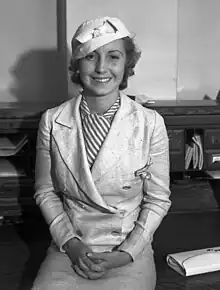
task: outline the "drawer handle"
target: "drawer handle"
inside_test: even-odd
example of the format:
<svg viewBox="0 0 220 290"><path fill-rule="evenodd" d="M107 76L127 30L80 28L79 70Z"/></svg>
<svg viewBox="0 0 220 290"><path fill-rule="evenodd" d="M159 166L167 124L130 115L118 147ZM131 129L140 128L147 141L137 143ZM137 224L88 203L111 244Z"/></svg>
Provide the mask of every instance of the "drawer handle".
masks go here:
<svg viewBox="0 0 220 290"><path fill-rule="evenodd" d="M220 162L220 154L215 154L217 155L213 155L212 158L212 163Z"/></svg>

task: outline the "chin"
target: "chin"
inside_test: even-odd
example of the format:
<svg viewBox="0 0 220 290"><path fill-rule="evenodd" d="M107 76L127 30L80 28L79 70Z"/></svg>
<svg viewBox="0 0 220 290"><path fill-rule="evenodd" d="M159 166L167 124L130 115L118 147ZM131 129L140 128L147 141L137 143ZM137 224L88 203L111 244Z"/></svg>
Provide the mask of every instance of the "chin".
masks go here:
<svg viewBox="0 0 220 290"><path fill-rule="evenodd" d="M112 93L110 92L112 91L106 91L102 90L104 91L94 92L94 95L98 97L106 96Z"/></svg>
<svg viewBox="0 0 220 290"><path fill-rule="evenodd" d="M119 91L118 87L117 89L108 90L110 89L101 88L103 89L99 88L101 89L94 89L89 91L90 93L91 94L98 97L106 96L112 94L113 92L117 92Z"/></svg>

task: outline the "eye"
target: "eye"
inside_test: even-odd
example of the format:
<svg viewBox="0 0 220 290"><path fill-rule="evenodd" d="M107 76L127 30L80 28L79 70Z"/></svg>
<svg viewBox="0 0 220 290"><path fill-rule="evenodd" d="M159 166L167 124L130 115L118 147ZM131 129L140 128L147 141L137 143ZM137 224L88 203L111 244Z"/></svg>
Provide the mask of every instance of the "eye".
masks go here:
<svg viewBox="0 0 220 290"><path fill-rule="evenodd" d="M109 56L111 58L109 59L115 60L119 60L120 58L120 56L115 54L113 54Z"/></svg>
<svg viewBox="0 0 220 290"><path fill-rule="evenodd" d="M95 54L93 53L91 53L85 56L85 60L92 61L95 59Z"/></svg>

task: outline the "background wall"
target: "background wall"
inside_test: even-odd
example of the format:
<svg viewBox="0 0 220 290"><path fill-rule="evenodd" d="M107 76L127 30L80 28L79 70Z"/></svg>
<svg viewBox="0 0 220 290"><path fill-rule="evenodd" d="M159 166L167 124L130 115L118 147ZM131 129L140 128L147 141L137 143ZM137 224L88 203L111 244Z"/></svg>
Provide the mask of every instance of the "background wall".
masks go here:
<svg viewBox="0 0 220 290"><path fill-rule="evenodd" d="M128 92L132 94L146 94L149 98L170 99L176 99L176 73L177 21L177 0L138 0L134 1L120 0L112 0L104 3L103 0L73 0L67 0L67 40L69 44L76 29L82 21L99 17L100 16L113 16L118 17L124 22L131 32L136 33L136 41L142 50L142 57L136 68L136 75L130 78Z"/></svg>
<svg viewBox="0 0 220 290"><path fill-rule="evenodd" d="M130 78L128 92L132 94L145 94L148 98L159 99L202 99L206 94L212 98L215 98L219 89L220 61L220 19L219 15L220 7L220 0L139 0L134 1L120 0L112 0L103 4L102 0L45 0L9 0L0 2L0 35L1 39L0 54L0 102L59 102L68 98L67 83L67 73L66 36L68 43L79 24L84 20L104 15L115 16L121 18L132 32L136 32L136 41L142 50L142 57L136 68L136 75ZM72 97L75 93L71 84L69 88Z"/></svg>
<svg viewBox="0 0 220 290"><path fill-rule="evenodd" d="M220 0L178 0L178 82L178 90L177 99L202 99L206 94L215 100L218 90L220 89L220 19L219 15L220 7Z"/></svg>
<svg viewBox="0 0 220 290"><path fill-rule="evenodd" d="M57 33L57 4L55 0L9 0L5 1L0 1L0 35L1 39L0 52L0 102L43 102L48 101L52 102L66 98L65 93L66 92L65 67L66 64L65 57L62 52L58 50L57 44L58 40Z"/></svg>

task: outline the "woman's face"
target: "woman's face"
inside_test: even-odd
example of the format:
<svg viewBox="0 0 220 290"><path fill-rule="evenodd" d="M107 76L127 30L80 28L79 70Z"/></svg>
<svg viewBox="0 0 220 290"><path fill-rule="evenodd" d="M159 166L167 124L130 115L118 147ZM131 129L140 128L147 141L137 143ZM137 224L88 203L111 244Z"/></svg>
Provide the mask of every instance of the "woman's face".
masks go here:
<svg viewBox="0 0 220 290"><path fill-rule="evenodd" d="M119 39L111 42L105 45L90 53L86 56L79 60L79 70L81 82L83 83L84 93L89 95L98 96L106 96L113 93L118 93L119 87L124 75L125 66L126 58L126 54L123 40Z"/></svg>

